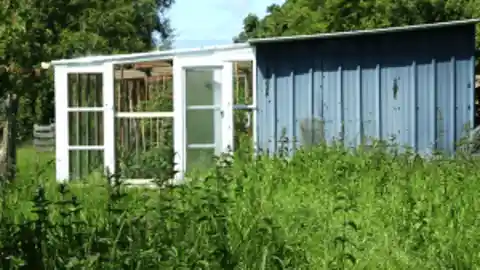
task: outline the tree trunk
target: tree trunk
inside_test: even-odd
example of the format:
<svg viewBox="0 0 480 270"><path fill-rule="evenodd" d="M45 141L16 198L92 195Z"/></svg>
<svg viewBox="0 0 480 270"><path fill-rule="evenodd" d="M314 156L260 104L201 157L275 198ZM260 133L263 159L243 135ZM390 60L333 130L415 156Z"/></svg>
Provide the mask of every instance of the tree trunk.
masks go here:
<svg viewBox="0 0 480 270"><path fill-rule="evenodd" d="M16 118L18 110L18 98L16 94L8 94L4 104L5 106L5 114L6 112L5 123L3 129L3 137L0 156L0 173L3 178L8 181L14 181L16 174L16 143L17 127Z"/></svg>

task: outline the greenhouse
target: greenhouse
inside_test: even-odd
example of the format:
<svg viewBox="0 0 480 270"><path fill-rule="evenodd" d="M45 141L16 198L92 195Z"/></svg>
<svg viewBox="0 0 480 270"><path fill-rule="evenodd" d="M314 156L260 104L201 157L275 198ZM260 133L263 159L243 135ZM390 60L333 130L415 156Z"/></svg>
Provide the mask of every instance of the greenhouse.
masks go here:
<svg viewBox="0 0 480 270"><path fill-rule="evenodd" d="M252 48L245 44L186 50L176 50L109 56L92 56L73 59L52 61L55 73L56 133L56 176L59 181L86 177L90 174L99 171L120 175L124 178L137 183L142 183L158 176L158 170L172 172L171 179L183 179L185 172L208 165L214 155L234 150L234 137L241 134L234 134L234 116L241 127L236 129L254 140L255 94L253 84L255 74L252 70L254 55ZM147 170L145 162L158 169Z"/></svg>

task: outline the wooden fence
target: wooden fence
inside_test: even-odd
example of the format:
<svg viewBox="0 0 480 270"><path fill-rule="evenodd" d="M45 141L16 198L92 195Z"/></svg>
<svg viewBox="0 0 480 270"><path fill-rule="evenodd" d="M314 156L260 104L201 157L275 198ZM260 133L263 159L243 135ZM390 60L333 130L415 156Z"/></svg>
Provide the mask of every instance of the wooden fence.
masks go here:
<svg viewBox="0 0 480 270"><path fill-rule="evenodd" d="M41 125L36 124L34 125L33 138L33 144L36 150L39 151L53 151L55 148L55 124L45 125Z"/></svg>

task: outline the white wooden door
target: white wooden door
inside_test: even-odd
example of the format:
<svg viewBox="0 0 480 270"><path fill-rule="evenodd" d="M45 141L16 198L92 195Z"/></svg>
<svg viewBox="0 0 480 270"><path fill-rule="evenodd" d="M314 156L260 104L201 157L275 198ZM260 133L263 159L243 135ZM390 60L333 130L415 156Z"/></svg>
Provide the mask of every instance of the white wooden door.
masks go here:
<svg viewBox="0 0 480 270"><path fill-rule="evenodd" d="M184 146L182 159L183 163L182 168L184 172L207 169L213 165L213 157L229 152L232 148L233 140L233 124L232 103L231 64L227 63L222 63L215 65L198 65L184 66L182 72L182 78L184 94L183 112L184 130Z"/></svg>

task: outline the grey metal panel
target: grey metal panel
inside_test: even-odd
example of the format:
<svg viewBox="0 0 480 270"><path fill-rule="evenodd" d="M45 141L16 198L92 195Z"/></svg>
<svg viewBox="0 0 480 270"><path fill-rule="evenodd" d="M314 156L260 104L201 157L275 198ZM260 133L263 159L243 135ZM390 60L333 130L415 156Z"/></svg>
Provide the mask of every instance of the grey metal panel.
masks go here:
<svg viewBox="0 0 480 270"><path fill-rule="evenodd" d="M247 42L254 45L264 43L286 42L289 41L307 40L318 39L328 39L342 37L346 37L361 36L375 34L384 34L389 33L400 32L435 29L447 27L467 25L470 24L475 24L480 22L480 19L476 18L475 19L471 19L451 21L433 23L402 26L394 27L371 29L350 31L327 33L323 33L307 35L284 36L263 38L257 38L249 39Z"/></svg>
<svg viewBox="0 0 480 270"><path fill-rule="evenodd" d="M360 36L340 39L308 40L288 43L260 44L256 46L257 60L257 98L259 110L257 115L258 145L259 149L277 152L282 145L292 148L295 141L299 144L305 144L302 128L319 119L323 124L324 136L327 141L343 137L345 145L354 146L367 138L394 139L397 143L410 146L421 152L429 151L432 147L453 152L456 143L464 134L465 126L474 123L474 54L475 50L474 25L463 25L454 27L433 29L412 32L399 32L370 36ZM281 143L284 136L289 143Z"/></svg>

